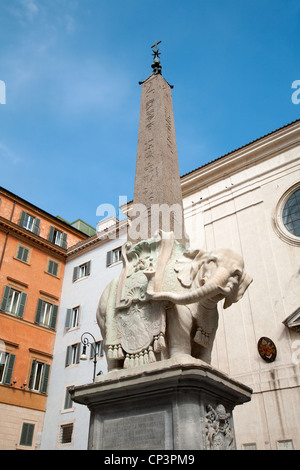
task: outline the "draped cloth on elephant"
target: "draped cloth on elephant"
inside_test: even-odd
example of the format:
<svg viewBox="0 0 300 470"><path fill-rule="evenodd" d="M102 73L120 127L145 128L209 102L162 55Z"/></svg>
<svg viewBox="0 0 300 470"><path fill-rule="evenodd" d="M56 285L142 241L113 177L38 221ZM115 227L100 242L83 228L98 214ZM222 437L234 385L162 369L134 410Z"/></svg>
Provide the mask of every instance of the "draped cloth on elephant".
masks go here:
<svg viewBox="0 0 300 470"><path fill-rule="evenodd" d="M113 281L108 298L106 317L106 346L108 359L125 359L123 368L140 365L156 361L155 353L159 353L165 349L166 315L166 303L151 301L147 295L148 279L145 273L150 269L154 269L157 287L161 287L165 277L167 262L171 259L181 255L186 248L174 239L173 233L164 233L160 231L155 237L140 242L134 245L130 243L125 243L122 248L123 268L120 278ZM174 278L170 272L170 279Z"/></svg>

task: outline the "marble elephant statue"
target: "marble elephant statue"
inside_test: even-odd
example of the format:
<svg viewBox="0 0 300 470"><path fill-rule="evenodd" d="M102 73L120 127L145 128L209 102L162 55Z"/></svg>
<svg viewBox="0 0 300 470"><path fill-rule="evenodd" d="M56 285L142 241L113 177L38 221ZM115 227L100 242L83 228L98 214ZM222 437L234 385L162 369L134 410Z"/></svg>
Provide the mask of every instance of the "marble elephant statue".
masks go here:
<svg viewBox="0 0 300 470"><path fill-rule="evenodd" d="M147 294L152 301L167 302L167 333L170 357L180 354L189 354L210 364L213 344L218 325L218 311L217 306L218 302L224 299L223 308L227 308L234 303L239 301L252 281L252 277L247 274L244 269L244 261L240 255L228 249L217 249L210 252L198 251L184 253L182 258L177 261L174 269L177 274L177 283L172 291L166 291L154 292L153 287L153 275L150 269L146 274L149 280Z"/></svg>
<svg viewBox="0 0 300 470"><path fill-rule="evenodd" d="M217 249L211 252L205 252L201 250L188 251L183 245L177 242L171 232L167 233L161 232L160 238L145 240L134 245L127 243L122 247L123 267L122 274L107 286L100 299L96 317L104 340L104 346L108 363L108 370L119 368L129 368L185 354L210 363L212 347L218 324L217 303L224 298L224 309L240 299L253 279L245 273L243 258L229 249Z"/></svg>

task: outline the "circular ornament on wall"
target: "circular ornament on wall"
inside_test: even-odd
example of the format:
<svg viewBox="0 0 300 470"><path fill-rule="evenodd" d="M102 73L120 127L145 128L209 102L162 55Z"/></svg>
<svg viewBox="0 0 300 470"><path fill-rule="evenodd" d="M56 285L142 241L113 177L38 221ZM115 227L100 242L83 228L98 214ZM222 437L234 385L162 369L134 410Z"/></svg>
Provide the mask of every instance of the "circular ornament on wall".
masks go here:
<svg viewBox="0 0 300 470"><path fill-rule="evenodd" d="M265 361L270 363L274 361L276 359L277 351L276 347L274 343L270 338L266 337L261 337L258 342L257 346L260 357Z"/></svg>

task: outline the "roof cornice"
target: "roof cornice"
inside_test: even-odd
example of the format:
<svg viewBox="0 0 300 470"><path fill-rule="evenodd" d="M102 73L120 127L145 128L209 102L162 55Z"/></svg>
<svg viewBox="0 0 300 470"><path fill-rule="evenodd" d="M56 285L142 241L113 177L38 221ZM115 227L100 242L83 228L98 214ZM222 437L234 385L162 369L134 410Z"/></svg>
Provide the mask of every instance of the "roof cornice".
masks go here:
<svg viewBox="0 0 300 470"><path fill-rule="evenodd" d="M59 258L64 262L66 258L66 250L35 234L16 224L12 222L7 219L0 216L0 230L5 233L7 233L16 237L33 246L37 246L41 249Z"/></svg>
<svg viewBox="0 0 300 470"><path fill-rule="evenodd" d="M268 134L242 147L212 161L182 176L181 177L181 182L183 197L187 197L194 191L207 186L237 172L241 171L241 168L248 168L270 158L284 151L291 149L300 144L300 119L290 124Z"/></svg>

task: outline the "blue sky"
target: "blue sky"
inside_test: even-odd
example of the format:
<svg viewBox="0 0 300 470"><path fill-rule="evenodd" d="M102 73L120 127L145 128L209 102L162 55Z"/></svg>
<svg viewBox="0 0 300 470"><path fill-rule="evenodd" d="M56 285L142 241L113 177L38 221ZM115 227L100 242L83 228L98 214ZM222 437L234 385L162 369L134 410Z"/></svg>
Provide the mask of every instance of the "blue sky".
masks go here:
<svg viewBox="0 0 300 470"><path fill-rule="evenodd" d="M180 170L184 174L299 118L300 106L292 103L292 82L300 79L299 56L300 32L300 1L293 0L0 0L0 79L6 84L6 104L0 104L0 152L1 174L0 185L54 215L59 215L71 222L79 217L95 227L99 218L96 214L97 206L107 203L117 207L119 195L126 195L130 201L133 195L141 89L138 83L151 75L151 44L160 39L162 74L174 87L172 91Z"/></svg>

